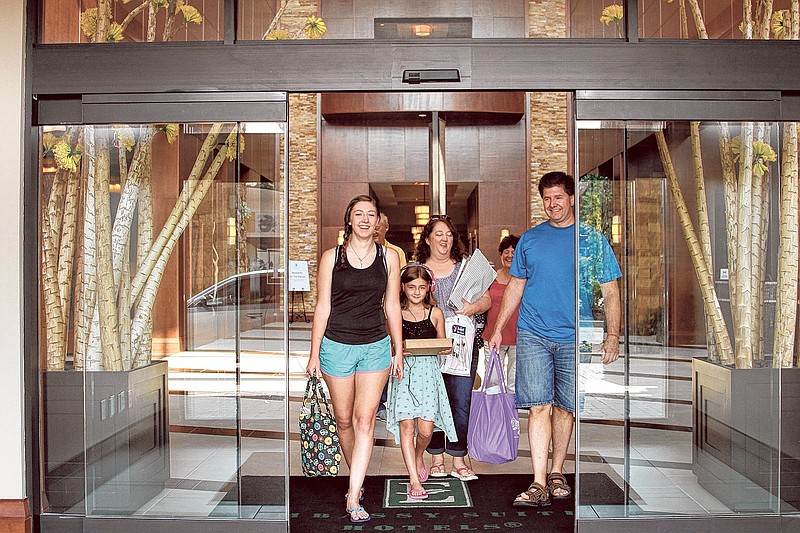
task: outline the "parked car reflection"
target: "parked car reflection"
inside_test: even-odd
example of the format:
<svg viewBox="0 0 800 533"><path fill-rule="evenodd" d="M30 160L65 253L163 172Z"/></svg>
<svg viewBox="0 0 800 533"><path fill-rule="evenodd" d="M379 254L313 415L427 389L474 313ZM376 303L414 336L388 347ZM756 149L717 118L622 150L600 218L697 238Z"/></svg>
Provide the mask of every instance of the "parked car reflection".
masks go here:
<svg viewBox="0 0 800 533"><path fill-rule="evenodd" d="M221 342L229 348L231 344L222 341L234 339L237 334L264 328L267 324L278 320L280 299L282 289L284 269L270 269L241 273L227 278L203 290L187 300L187 350L221 349Z"/></svg>

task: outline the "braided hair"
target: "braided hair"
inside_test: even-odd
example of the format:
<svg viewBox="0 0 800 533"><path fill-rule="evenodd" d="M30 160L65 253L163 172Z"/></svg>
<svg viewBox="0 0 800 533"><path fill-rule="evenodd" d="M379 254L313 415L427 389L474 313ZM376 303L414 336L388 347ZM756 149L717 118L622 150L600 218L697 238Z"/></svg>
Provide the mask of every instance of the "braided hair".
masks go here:
<svg viewBox="0 0 800 533"><path fill-rule="evenodd" d="M380 210L378 200L371 196L367 195L358 195L349 202L344 214L344 228L343 243L339 248L339 252L337 260L337 270L341 270L347 267L346 253L346 249L349 243L350 238L352 234L352 227L350 220L355 205L360 202L369 202L375 207L378 217L380 216Z"/></svg>

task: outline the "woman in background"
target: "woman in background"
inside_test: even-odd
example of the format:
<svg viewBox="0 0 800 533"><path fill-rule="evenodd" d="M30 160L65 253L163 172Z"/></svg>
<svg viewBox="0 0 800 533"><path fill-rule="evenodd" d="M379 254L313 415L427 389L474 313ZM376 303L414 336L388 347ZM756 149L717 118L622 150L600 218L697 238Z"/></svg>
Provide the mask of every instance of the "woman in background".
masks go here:
<svg viewBox="0 0 800 533"><path fill-rule="evenodd" d="M498 248L500 255L501 267L496 270L497 276L490 286L488 291L492 302L488 313L486 326L483 333L483 339L488 343L493 332L506 286L511 278L509 271L514 255L514 251L519 240L519 236L509 235L502 239ZM517 306L502 332L503 344L500 348L500 360L505 368L507 390L513 393L515 389L516 361L516 331L518 316L518 308ZM488 383L487 387L494 384Z"/></svg>

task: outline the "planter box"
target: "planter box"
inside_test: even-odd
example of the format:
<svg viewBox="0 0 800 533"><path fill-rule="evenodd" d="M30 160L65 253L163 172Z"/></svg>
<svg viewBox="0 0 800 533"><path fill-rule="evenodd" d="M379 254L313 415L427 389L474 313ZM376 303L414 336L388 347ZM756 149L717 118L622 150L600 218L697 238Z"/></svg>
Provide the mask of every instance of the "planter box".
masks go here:
<svg viewBox="0 0 800 533"><path fill-rule="evenodd" d="M794 506L800 504L800 368L776 369L771 368L735 369L712 363L704 358L694 358L693 363L693 470L700 485L733 510L739 512L777 510L779 493L782 501Z"/></svg>
<svg viewBox="0 0 800 533"><path fill-rule="evenodd" d="M170 476L167 362L156 362L147 366L127 371L113 372L43 371L42 393L44 418L43 439L44 483L48 511L81 514L131 514L163 490Z"/></svg>

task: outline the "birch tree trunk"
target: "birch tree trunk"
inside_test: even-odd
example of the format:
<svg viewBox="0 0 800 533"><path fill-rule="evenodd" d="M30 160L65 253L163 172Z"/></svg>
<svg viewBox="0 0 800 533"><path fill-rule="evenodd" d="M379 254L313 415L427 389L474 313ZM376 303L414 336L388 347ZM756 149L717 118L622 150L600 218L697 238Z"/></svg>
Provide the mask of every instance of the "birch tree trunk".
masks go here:
<svg viewBox="0 0 800 533"><path fill-rule="evenodd" d="M773 0L761 0L759 4L761 12L758 29L757 38L763 40L768 40L771 28L771 22L773 10Z"/></svg>
<svg viewBox="0 0 800 533"><path fill-rule="evenodd" d="M700 122L690 122L690 134L693 164L698 221L698 230L700 245L704 260L711 276L709 282L713 287L714 281L714 269L712 257L711 236L707 205L707 197L705 187L705 179L702 158L699 128ZM713 329L710 323L710 318L706 312L705 317L709 359L717 362L719 358L716 352Z"/></svg>
<svg viewBox="0 0 800 533"><path fill-rule="evenodd" d="M753 39L753 28L752 5L752 0L743 0L743 8L742 31L744 39Z"/></svg>
<svg viewBox="0 0 800 533"><path fill-rule="evenodd" d="M61 221L52 219L61 215L61 210L56 207L55 203L63 203L63 198L68 170L58 169L54 178L48 203L42 213L41 228L42 251L41 255L42 267L42 289L45 308L46 340L46 357L48 370L64 370L66 343L66 326L63 311L61 292L58 282L58 251L54 242L54 237L57 228Z"/></svg>
<svg viewBox="0 0 800 533"><path fill-rule="evenodd" d="M76 245L75 258L76 264L74 278L74 285L72 309L73 333L73 369L77 370L83 367L83 353L78 353L77 341L78 333L78 324L82 319L80 305L81 307L84 297L84 287L83 283L84 271L84 205L86 192L85 189L87 179L88 169L87 160L84 155L84 162L81 166L78 177L79 183L79 195L77 212L76 217Z"/></svg>
<svg viewBox="0 0 800 533"><path fill-rule="evenodd" d="M679 219L699 283L706 311L710 319L714 333L715 342L719 349L722 360L729 360L732 349L729 337L721 311L717 297L708 268L704 260L702 251L680 188L663 132L658 130L656 137L660 155L677 210Z"/></svg>
<svg viewBox="0 0 800 533"><path fill-rule="evenodd" d="M145 326L151 318L153 304L167 262L177 242L203 199L210 188L227 155L227 150L224 146L218 153L203 177L198 183L183 212L182 216L172 224L168 223L160 235L168 234L168 238L157 258L149 276L141 292L141 299L138 303L134 317L131 336L132 351L135 355L134 366L138 365L142 357L141 352ZM238 128L234 128L225 141L226 146L236 142L238 135Z"/></svg>
<svg viewBox="0 0 800 533"><path fill-rule="evenodd" d="M80 206L80 187L81 177L78 171L69 173L66 191L60 241L58 265L58 279L61 295L62 307L65 326L69 316L73 278L74 257L75 253L77 228L78 224L78 214Z"/></svg>
<svg viewBox="0 0 800 533"><path fill-rule="evenodd" d="M753 123L745 123L742 127L739 161L738 192L737 198L738 210L738 233L735 241L737 260L737 306L733 311L737 316L738 322L735 336L737 340L736 351L736 368L752 368L753 354L753 335L758 334L753 323L754 288L752 284L753 260L752 254L753 238L753 174L752 170L753 154Z"/></svg>
<svg viewBox="0 0 800 533"><path fill-rule="evenodd" d="M190 198L202 171L215 145L223 124L213 124L199 152L189 176L184 185L181 196L170 214L165 225L133 280L131 288L131 297L134 304L140 297L145 283L152 271L170 236L171 230L182 216L186 204Z"/></svg>
<svg viewBox="0 0 800 533"><path fill-rule="evenodd" d="M719 143L722 171L725 212L726 245L727 251L729 280L728 281L733 331L737 331L739 322L735 310L738 304L738 294L737 290L738 282L738 269L735 243L738 232L738 221L737 217L738 207L737 191L738 185L731 145L731 139L727 123L719 123ZM735 360L731 359L722 364L734 364Z"/></svg>
<svg viewBox="0 0 800 533"><path fill-rule="evenodd" d="M95 199L96 156L94 126L86 126L84 132L84 141L85 157L88 162L85 180L84 193L85 198L83 211L84 215L82 247L82 278L78 280L82 287L82 295L76 315L75 370L81 370L85 368L96 370L100 368L99 350L90 350L90 341L92 320L96 307L96 246ZM99 342L93 343L96 347Z"/></svg>
<svg viewBox="0 0 800 533"><path fill-rule="evenodd" d="M688 39L688 21L686 9L686 0L680 0L679 3L680 32L681 38Z"/></svg>
<svg viewBox="0 0 800 533"><path fill-rule="evenodd" d="M148 146L140 194L138 225L137 270L141 268L153 243L153 208L152 185L152 142ZM144 326L144 330L138 351L142 354L137 361L132 347L131 364L134 368L148 363L151 359L152 345L152 314ZM127 311L130 317L131 311L129 301ZM129 325L129 336L133 325Z"/></svg>
<svg viewBox="0 0 800 533"><path fill-rule="evenodd" d="M111 243L112 247L112 264L114 275L114 288L118 287L123 258L128 250L131 234L131 228L137 204L143 171L144 160L146 156L147 148L152 142L155 132L151 126L142 126L128 176L122 191L113 226Z"/></svg>
<svg viewBox="0 0 800 533"><path fill-rule="evenodd" d="M93 41L103 43L107 41L108 35L108 31L110 27L112 14L113 0L97 0L97 26Z"/></svg>
<svg viewBox="0 0 800 533"><path fill-rule="evenodd" d="M784 123L784 130L780 187L780 230L778 260L777 294L773 357L773 366L789 367L793 366L798 298L798 242L800 238L800 220L798 216L798 148L797 123Z"/></svg>
<svg viewBox="0 0 800 533"><path fill-rule="evenodd" d="M118 371L122 369L120 349L114 273L112 262L111 221L109 187L110 160L108 130L104 128L96 128L95 133L96 152L95 181L96 195L95 202L97 257L97 302L103 369L109 371Z"/></svg>
<svg viewBox="0 0 800 533"><path fill-rule="evenodd" d="M694 19L695 25L698 35L699 39L708 39L708 36L698 1L699 0L688 0L689 5Z"/></svg>
<svg viewBox="0 0 800 533"><path fill-rule="evenodd" d="M760 333L755 337L754 348L754 359L764 360L767 348L763 343L765 325L764 321L765 301L766 293L768 242L770 223L770 171L765 171L759 175L760 180L759 187L759 198L754 197L754 203L760 199L760 211L757 223L757 239L754 235L753 254L757 261L753 286L757 288L755 295L755 324ZM757 124L757 137L767 145L771 145L771 128L769 123L762 122Z"/></svg>

